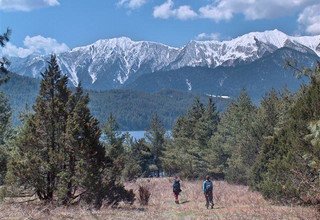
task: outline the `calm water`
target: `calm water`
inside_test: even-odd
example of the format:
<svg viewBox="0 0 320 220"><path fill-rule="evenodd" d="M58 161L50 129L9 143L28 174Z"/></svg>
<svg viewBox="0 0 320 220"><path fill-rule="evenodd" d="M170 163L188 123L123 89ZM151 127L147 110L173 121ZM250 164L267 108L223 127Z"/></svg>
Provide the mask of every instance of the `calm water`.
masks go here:
<svg viewBox="0 0 320 220"><path fill-rule="evenodd" d="M145 132L147 131L123 131L123 133L124 133L128 132L133 138L137 140L143 138L144 138Z"/></svg>
<svg viewBox="0 0 320 220"><path fill-rule="evenodd" d="M123 131L123 133L128 132L133 138L137 140L145 137L145 135L146 131ZM171 131L166 131L166 136L171 136Z"/></svg>

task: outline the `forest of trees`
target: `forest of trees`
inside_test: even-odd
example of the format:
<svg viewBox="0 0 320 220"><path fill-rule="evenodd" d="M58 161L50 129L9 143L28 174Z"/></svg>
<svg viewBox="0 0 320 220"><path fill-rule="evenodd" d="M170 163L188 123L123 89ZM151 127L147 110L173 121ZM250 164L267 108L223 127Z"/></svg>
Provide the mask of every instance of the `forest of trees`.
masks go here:
<svg viewBox="0 0 320 220"><path fill-rule="evenodd" d="M179 118L173 129L173 139L169 140L163 152L162 162L165 171L170 174L178 173L187 178L197 178L209 174L218 178L223 178L232 183L238 184L249 185L251 189L260 191L265 197L286 203L297 202L308 204L320 204L320 198L320 63L314 68L299 72L309 77L310 81L309 85L302 85L301 89L294 95L285 89L279 93L273 90L266 94L257 108L253 103L244 89L238 97L223 113L218 114L211 100L206 107L196 100L186 115Z"/></svg>
<svg viewBox="0 0 320 220"><path fill-rule="evenodd" d="M231 183L247 185L253 190L259 191L267 198L286 203L319 204L320 200L320 69L320 63L314 69L305 70L300 72L311 79L308 85L302 85L300 90L295 94L291 93L285 88L280 92L272 90L265 95L258 107L254 105L244 89L237 99L233 101L223 113L218 112L213 101L209 99L205 105L196 98L186 114L179 117L173 128L171 137L166 137L160 122L154 119L150 126L154 139L148 141L140 140L134 143L131 147L132 152L128 152L131 163L136 165L136 177L152 171L163 172L167 175L177 175L189 179L201 179L208 174L217 179L224 179ZM130 178L135 176L133 171Z"/></svg>
<svg viewBox="0 0 320 220"><path fill-rule="evenodd" d="M171 90L164 90L154 93L141 92L132 90L116 89L118 90L100 91L91 91L85 90L89 95L90 100L89 105L90 110L94 117L98 119L101 124L105 123L108 116L112 113L117 120L121 130L125 131L140 130L146 130L148 127L153 114L157 114L160 118L166 129L171 129L177 117L186 112L187 108L191 105L193 100L196 96L196 94L186 92ZM23 76L13 73L9 73L10 77L8 81L0 86L0 91L4 92L9 101L12 111L12 121L14 126L20 125L21 121L19 117L20 113L25 111L27 107L30 109L35 102L40 86L40 79ZM223 99L218 97L214 99L219 110L223 110L232 99ZM200 100L206 100L207 96L202 95ZM69 86L72 91L76 89L70 86L70 81Z"/></svg>
<svg viewBox="0 0 320 220"><path fill-rule="evenodd" d="M314 68L300 72L311 79L309 85L303 85L297 93L293 94L285 89L281 92L272 90L263 97L259 106L254 105L245 90L230 104L224 112L218 112L215 102L210 97L205 104L197 97L186 113L180 116L175 123L170 136L166 135L165 126L157 114L152 114L149 126L144 139L136 140L127 134L123 134L114 115L109 115L104 126L100 126L98 121L91 113L89 107L89 95L83 91L81 84L72 92L67 86L67 77L62 73L53 54L46 70L42 75L40 90L32 109L21 114L22 125L15 129L10 123L11 111L8 101L4 94L0 92L0 185L6 185L0 189L1 196L11 196L25 191L45 202L55 202L62 205L84 202L96 208L100 208L102 204L115 206L121 201L132 204L135 198L134 192L125 189L123 182L151 176L176 175L189 179L201 179L208 174L215 178L224 179L232 183L246 185L260 192L267 198L287 203L295 202L307 204L320 204L320 63ZM1 59L0 82L5 84L7 59ZM0 37L0 45L4 46L8 39L9 31Z"/></svg>

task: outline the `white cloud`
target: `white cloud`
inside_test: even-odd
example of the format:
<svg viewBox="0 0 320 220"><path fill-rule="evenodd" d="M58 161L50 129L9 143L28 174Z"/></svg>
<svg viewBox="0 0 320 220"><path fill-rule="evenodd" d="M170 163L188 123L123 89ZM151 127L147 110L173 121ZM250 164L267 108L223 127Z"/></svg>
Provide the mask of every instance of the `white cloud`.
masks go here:
<svg viewBox="0 0 320 220"><path fill-rule="evenodd" d="M305 8L302 13L300 13L298 20L299 24L305 29L305 32L312 34L320 34L320 4L316 4L318 5L313 5Z"/></svg>
<svg viewBox="0 0 320 220"><path fill-rule="evenodd" d="M173 6L173 2L170 0L169 0L161 5L157 6L154 7L153 16L156 18L167 19L173 16L173 12L172 10Z"/></svg>
<svg viewBox="0 0 320 220"><path fill-rule="evenodd" d="M292 14L300 11L307 6L318 1L316 0L259 0L214 0L211 4L201 7L199 10L201 17L206 18L212 19L218 22L222 20L229 20L235 16L233 15L240 14L244 15L246 19L250 20L265 19L270 19L284 16Z"/></svg>
<svg viewBox="0 0 320 220"><path fill-rule="evenodd" d="M190 18L195 18L197 15L197 13L192 10L190 6L186 5L182 5L184 6L180 6L178 9L174 10L176 15L178 19L183 20L192 19Z"/></svg>
<svg viewBox="0 0 320 220"><path fill-rule="evenodd" d="M48 38L43 37L43 36L38 35L33 37L27 36L24 40L23 45L24 43L24 47L18 47L10 43L7 44L2 50L2 54L4 55L23 58L34 53L41 54L60 53L69 50L69 48L66 44L57 42L57 40L56 39Z"/></svg>
<svg viewBox="0 0 320 220"><path fill-rule="evenodd" d="M174 8L174 4L172 0L167 0L167 1L162 4L163 5L155 6L154 8L153 15L155 18L166 19L171 18L169 17L174 17L181 20L186 20L194 18L198 16L196 12L188 5L183 5L177 8Z"/></svg>
<svg viewBox="0 0 320 220"><path fill-rule="evenodd" d="M204 41L207 40L212 40L219 41L220 39L220 33L208 33L210 34L204 33L200 33L200 34L196 36L196 40Z"/></svg>
<svg viewBox="0 0 320 220"><path fill-rule="evenodd" d="M0 10L11 11L31 11L31 10L45 7L56 6L60 4L58 0L0 0Z"/></svg>
<svg viewBox="0 0 320 220"><path fill-rule="evenodd" d="M118 0L118 5L121 6L128 8L132 10L139 8L145 4L146 4L148 0Z"/></svg>

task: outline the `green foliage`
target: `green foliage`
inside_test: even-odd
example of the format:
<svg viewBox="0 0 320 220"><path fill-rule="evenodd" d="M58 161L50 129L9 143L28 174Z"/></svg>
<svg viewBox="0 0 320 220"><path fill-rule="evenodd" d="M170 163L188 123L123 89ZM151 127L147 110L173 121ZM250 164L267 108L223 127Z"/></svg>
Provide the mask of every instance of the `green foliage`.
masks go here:
<svg viewBox="0 0 320 220"><path fill-rule="evenodd" d="M118 131L119 127L112 113L108 118L105 126L103 130L103 134L105 135L105 141L104 143L106 151L106 157L105 159L106 169L104 169L102 176L102 181L106 188L99 194L105 195L107 204L112 205L117 205L120 201L124 201L129 203L133 203L134 199L134 194L132 190L130 191L125 190L121 180L124 175L124 172L127 158L125 144L124 146L125 136Z"/></svg>
<svg viewBox="0 0 320 220"><path fill-rule="evenodd" d="M4 94L0 92L0 185L2 185L4 181L6 172L7 170L8 150L7 142L10 135L10 127L11 109L10 109L8 101Z"/></svg>
<svg viewBox="0 0 320 220"><path fill-rule="evenodd" d="M126 151L126 163L124 171L124 175L125 179L129 180L133 180L140 177L148 177L150 173L150 164L152 164L153 160L153 156L150 149L150 144L147 143L144 138L137 140L133 140L131 139Z"/></svg>
<svg viewBox="0 0 320 220"><path fill-rule="evenodd" d="M215 105L210 98L207 106L204 106L197 97L185 116L180 117L177 121L173 129L173 139L167 141L166 147L162 159L164 168L167 173L171 175L178 173L180 176L188 178L196 178L205 176L210 168L210 164L208 155L209 149L208 145L209 140L213 137L219 122L219 117Z"/></svg>
<svg viewBox="0 0 320 220"><path fill-rule="evenodd" d="M8 59L6 57L2 57L1 59L0 57L0 85L8 80L8 72L7 67L8 67L10 63ZM5 47L6 43L9 41L9 38L11 34L11 30L9 29L7 29L6 32L1 35L0 36L0 47Z"/></svg>
<svg viewBox="0 0 320 220"><path fill-rule="evenodd" d="M89 99L88 94L84 94L80 84L73 94L67 87L67 77L62 75L54 55L52 55L47 70L42 74L43 78L40 87L40 91L33 108L35 112L24 116L24 123L17 135L14 143L14 148L10 154L10 159L8 167L7 183L18 187L22 186L33 191L42 200L51 202L57 198L58 202L66 205L75 201L83 200L98 209L104 202L115 205L122 201L131 203L134 199L134 192L125 190L120 181L122 165L120 158L114 149L120 142L116 136L111 135L108 144L112 147L106 152L105 148L100 142L101 133L98 121L92 116L88 107Z"/></svg>
<svg viewBox="0 0 320 220"><path fill-rule="evenodd" d="M279 200L293 200L311 204L315 204L319 203L320 188L319 181L319 150L318 145L317 124L320 118L320 82L319 78L320 72L319 64L312 72L307 71L311 81L309 85L303 86L293 101L283 98L278 108L280 111L278 121L270 138L264 143L253 170L254 176L253 186L262 192L267 197Z"/></svg>
<svg viewBox="0 0 320 220"><path fill-rule="evenodd" d="M226 179L231 182L243 184L247 183L249 173L251 167L254 162L258 147L254 138L256 130L254 126L257 112L246 92L242 91L239 97L230 105L222 116L221 121L218 126L216 134L211 139L209 143L210 148L208 152L208 159L212 167L211 170L216 170L217 174L222 172L226 175Z"/></svg>
<svg viewBox="0 0 320 220"><path fill-rule="evenodd" d="M162 165L160 157L162 157L163 149L164 151L165 137L165 132L166 132L164 127L158 116L159 115L154 114L152 118L150 124L150 126L145 135L147 140L150 145L150 152L152 156L152 164L149 164L150 168L152 167L154 168L149 170L151 170L155 173L158 178L160 174L160 173L163 169L162 170Z"/></svg>
<svg viewBox="0 0 320 220"><path fill-rule="evenodd" d="M42 75L43 79L41 83L39 95L36 101L34 108L35 114L31 115L18 136L16 145L17 151L17 157L14 157L10 165L12 175L17 177L22 184L26 183L29 187L33 187L39 198L43 200L52 200L55 192L59 183L58 177L63 161L64 134L66 126L67 116L68 113L66 108L70 92L67 88L67 77L62 75L54 55L52 56L47 69Z"/></svg>
<svg viewBox="0 0 320 220"><path fill-rule="evenodd" d="M10 122L11 112L7 98L6 98L2 92L0 92L0 185L2 185L3 184L7 169L8 152L7 146L5 146L6 138L8 135ZM10 63L9 62L5 57L1 57L3 58L0 58L0 85L4 83L8 80L8 72L7 68ZM9 40L9 37L11 33L11 29L7 29L7 30L4 34L0 35L0 47L4 47Z"/></svg>

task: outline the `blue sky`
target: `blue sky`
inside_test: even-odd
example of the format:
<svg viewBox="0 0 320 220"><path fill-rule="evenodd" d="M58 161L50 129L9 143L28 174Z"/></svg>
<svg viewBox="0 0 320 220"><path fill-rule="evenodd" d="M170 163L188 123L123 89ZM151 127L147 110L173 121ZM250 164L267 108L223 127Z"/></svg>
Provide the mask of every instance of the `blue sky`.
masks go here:
<svg viewBox="0 0 320 220"><path fill-rule="evenodd" d="M126 36L134 40L147 40L159 42L173 46L179 47L194 39L210 39L221 40L233 38L252 31L260 31L278 29L290 35L320 35L320 5L319 0L0 0L0 28L2 32L9 26L13 31L10 44L6 50L8 54L19 56L25 56L34 51L40 51L44 53L59 52L78 46L90 44L99 39Z"/></svg>

